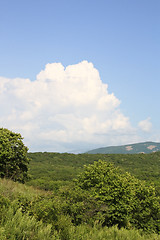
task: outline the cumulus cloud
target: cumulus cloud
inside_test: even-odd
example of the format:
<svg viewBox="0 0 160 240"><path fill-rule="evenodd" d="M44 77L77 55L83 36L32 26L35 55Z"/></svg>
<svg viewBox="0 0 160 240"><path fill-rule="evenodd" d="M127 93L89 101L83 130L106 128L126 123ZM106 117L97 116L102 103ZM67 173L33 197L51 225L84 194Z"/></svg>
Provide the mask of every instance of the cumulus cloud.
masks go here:
<svg viewBox="0 0 160 240"><path fill-rule="evenodd" d="M61 63L55 63L47 64L44 69L37 75L36 80L25 79L15 78L17 79L0 78L0 105L1 109L0 116L0 125L21 133L24 137L25 142L29 147L31 151L68 151L84 147L97 145L104 146L109 144L126 143L126 138L131 140L135 138L134 131L130 124L129 118L125 116L120 109L120 100L112 93L108 93L108 85L102 82L98 71L92 64L86 61L83 61L74 65L70 65L65 68ZM150 120L144 120L138 124L144 130L150 129Z"/></svg>
<svg viewBox="0 0 160 240"><path fill-rule="evenodd" d="M152 128L152 125L151 120L152 119L148 118L147 119L140 121L138 125L141 130L145 132L150 132Z"/></svg>

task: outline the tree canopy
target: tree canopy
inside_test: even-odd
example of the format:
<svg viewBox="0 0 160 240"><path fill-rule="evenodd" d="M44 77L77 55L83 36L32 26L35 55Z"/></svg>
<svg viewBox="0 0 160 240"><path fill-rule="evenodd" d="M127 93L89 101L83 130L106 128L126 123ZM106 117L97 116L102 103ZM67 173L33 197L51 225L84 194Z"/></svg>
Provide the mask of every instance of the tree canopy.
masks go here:
<svg viewBox="0 0 160 240"><path fill-rule="evenodd" d="M15 133L5 128L0 128L0 177L3 178L9 178L15 181L23 182L27 179L28 175L27 176L29 159L27 155L28 148L24 145L22 136L19 133Z"/></svg>
<svg viewBox="0 0 160 240"><path fill-rule="evenodd" d="M160 204L159 206L160 200L156 195L155 189L153 185L148 186L144 181L139 180L132 176L128 173L122 173L119 168L112 166L114 165L101 160L91 165L85 166L85 170L79 177L77 181L78 186L84 191L88 192L89 196L95 199L97 203L104 207L101 213L103 221L103 225L111 226L116 224L120 227L132 226L146 230L160 232Z"/></svg>

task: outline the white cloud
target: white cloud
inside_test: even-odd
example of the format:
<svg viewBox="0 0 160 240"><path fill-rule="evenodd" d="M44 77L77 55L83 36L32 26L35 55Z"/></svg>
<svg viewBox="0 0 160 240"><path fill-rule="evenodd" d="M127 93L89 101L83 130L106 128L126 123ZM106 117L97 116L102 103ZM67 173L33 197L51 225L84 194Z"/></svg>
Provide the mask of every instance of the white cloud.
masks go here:
<svg viewBox="0 0 160 240"><path fill-rule="evenodd" d="M121 144L134 141L137 138L134 130L130 124L129 118L123 115L120 109L120 102L113 93L108 93L108 85L103 83L100 78L99 73L94 67L93 64L86 61L64 68L61 63L57 63L47 64L44 70L39 73L35 81L31 81L28 79L9 79L2 77L0 79L0 105L1 109L0 116L0 125L21 133L26 143L29 147L31 151L69 151L74 148L79 149L88 145L93 146L97 145L101 146L105 146L113 144ZM140 127L146 130L150 128L150 121L146 120L139 123Z"/></svg>
<svg viewBox="0 0 160 240"><path fill-rule="evenodd" d="M140 121L138 125L141 130L145 132L150 132L152 128L152 125L151 120L152 119L148 118L147 119Z"/></svg>

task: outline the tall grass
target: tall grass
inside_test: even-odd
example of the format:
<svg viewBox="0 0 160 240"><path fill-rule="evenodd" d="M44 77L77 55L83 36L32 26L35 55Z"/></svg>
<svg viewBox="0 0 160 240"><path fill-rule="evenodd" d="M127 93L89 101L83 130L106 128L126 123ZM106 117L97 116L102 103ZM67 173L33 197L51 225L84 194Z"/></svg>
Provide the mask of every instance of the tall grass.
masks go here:
<svg viewBox="0 0 160 240"><path fill-rule="evenodd" d="M117 226L109 227L111 228L105 227L104 228L98 227L96 226L92 228L86 225L82 225L77 227L72 227L70 230L70 236L69 240L160 240L160 236L156 234L146 235L148 234L143 234L142 231L133 229L132 230L128 230L123 228L119 229L118 228Z"/></svg>
<svg viewBox="0 0 160 240"><path fill-rule="evenodd" d="M25 196L29 199L32 200L32 199L37 197L41 195L45 196L50 194L49 190L48 192L47 192L43 190L38 189L31 186L27 186L27 185L16 182L16 183L8 179L0 179L0 193L6 197L7 197L11 200L13 200L19 196Z"/></svg>
<svg viewBox="0 0 160 240"><path fill-rule="evenodd" d="M52 225L50 224L45 224L40 221L35 221L37 220L33 217L32 217L27 214L22 214L21 209L20 209L15 212L14 212L13 208L9 207L11 208L5 210L3 214L3 216L1 220L0 231L0 239L6 240L47 240L52 239L50 240L59 239L54 234L52 231Z"/></svg>

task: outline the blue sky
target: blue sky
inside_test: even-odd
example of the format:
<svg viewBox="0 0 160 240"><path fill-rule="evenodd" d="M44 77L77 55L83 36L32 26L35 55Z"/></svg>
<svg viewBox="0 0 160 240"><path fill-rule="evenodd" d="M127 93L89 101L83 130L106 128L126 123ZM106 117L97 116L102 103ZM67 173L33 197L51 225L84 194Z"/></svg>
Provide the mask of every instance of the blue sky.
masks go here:
<svg viewBox="0 0 160 240"><path fill-rule="evenodd" d="M94 147L123 144L138 141L160 141L159 110L160 68L160 0L136 0L132 1L122 0L84 0L79 1L71 0L52 0L16 1L7 0L0 2L0 69L1 83L4 89L8 86L4 96L1 91L1 101L2 109L0 119L1 126L20 132L32 151L42 150L55 151L79 151L84 148L88 149ZM83 107L90 108L90 121L94 124L108 126L97 128L97 132L91 130L85 134L90 135L85 143L82 141L85 135L76 139L67 135L71 128L59 122L57 114L66 115L66 110L62 111L62 105L58 105L60 101L50 98L51 106L47 105L36 109L28 105L29 99L20 98L19 93L26 88L35 95L32 85L26 85L25 78L39 86L41 82L37 82L37 76L45 67L49 63L60 63L65 69L69 66L79 66L82 72L87 68L89 77L95 68L99 73L101 81L100 88L104 85L108 85L106 98L113 93L115 97L112 103L119 99L119 105L113 105L114 118L110 117L112 122L120 116L115 114L116 108L124 117L128 118L129 123L125 122L123 131L117 127L105 125L109 118L108 108L99 113L96 109L94 114L100 114L100 119L93 118L94 104ZM75 119L67 117L72 126L71 122L81 120L72 136L78 131L82 133L86 128L86 121L89 117L83 110L76 110L83 108L79 105L67 105L68 110L67 114L74 115ZM33 119L29 118L25 122L18 122L17 118L27 112L28 116L33 112L38 111ZM57 128L58 124L58 131L63 130L64 142L58 134L55 140L48 134ZM34 134L36 143L30 138L34 128L28 128L35 120L41 122ZM38 100L40 96L33 100L33 96L29 96L35 104L39 101L39 106L43 105L48 94L47 89L45 94L39 90L39 94L44 95L43 104ZM69 95L76 86L67 80L63 80L61 88L70 84L68 92ZM50 65L52 72L52 82L55 76L58 85L59 73L55 73L55 65ZM81 89L83 84L81 85L82 77L77 69L77 88ZM50 109L55 103L60 110L44 112L42 108ZM60 92L59 96L65 95L57 86L51 90L54 95L54 89ZM37 140L43 137L46 130L46 144ZM97 101L103 102L100 98L104 93L100 90ZM56 121L48 122L49 117L56 117ZM90 80L86 80L86 84L92 84ZM14 80L19 77L19 84ZM70 78L74 76L69 70ZM42 130L42 136L37 135ZM97 87L98 78L95 82ZM15 91L10 94L14 87ZM85 60L85 64L80 64ZM76 101L73 96L72 101ZM93 64L91 68L89 63ZM13 111L16 116L13 117ZM22 126L26 126L25 130Z"/></svg>

